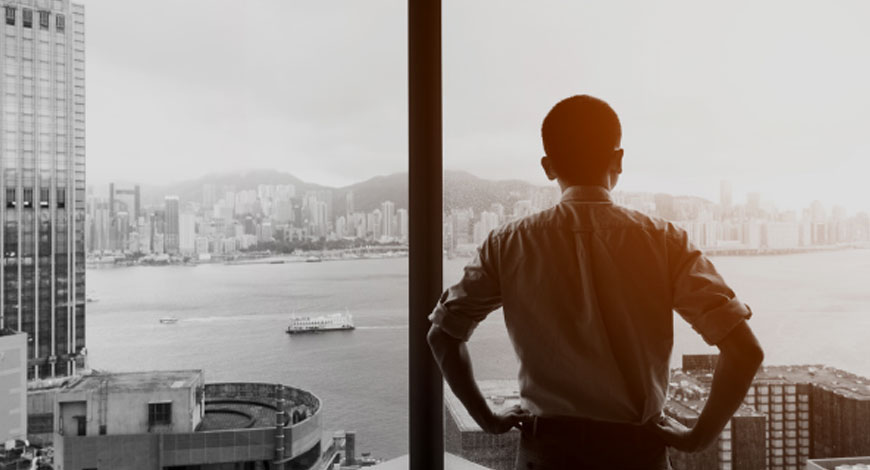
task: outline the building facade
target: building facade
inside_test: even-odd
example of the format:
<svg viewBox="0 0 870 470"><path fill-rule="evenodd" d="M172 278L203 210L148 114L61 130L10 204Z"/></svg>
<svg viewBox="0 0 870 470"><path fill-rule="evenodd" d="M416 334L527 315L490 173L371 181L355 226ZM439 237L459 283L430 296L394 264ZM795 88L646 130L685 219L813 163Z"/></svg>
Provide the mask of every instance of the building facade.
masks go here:
<svg viewBox="0 0 870 470"><path fill-rule="evenodd" d="M1 24L0 42L3 64L0 83L0 183L0 244L3 248L3 258L0 264L0 326L28 334L28 379L68 375L84 365L85 325L85 55L84 7L65 0L1 0L0 4L4 17Z"/></svg>

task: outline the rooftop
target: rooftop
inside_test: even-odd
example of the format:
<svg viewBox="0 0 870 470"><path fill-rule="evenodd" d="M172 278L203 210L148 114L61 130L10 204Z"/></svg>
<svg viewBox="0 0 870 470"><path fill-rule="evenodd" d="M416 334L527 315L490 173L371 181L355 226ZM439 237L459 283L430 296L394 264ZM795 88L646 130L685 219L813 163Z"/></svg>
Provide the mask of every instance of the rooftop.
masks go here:
<svg viewBox="0 0 870 470"><path fill-rule="evenodd" d="M109 392L119 393L134 391L153 391L180 388L189 388L203 381L203 375L201 370L178 370L176 371L155 371L112 373L96 372L82 376L77 380L70 381L64 389L71 391L97 391L105 383Z"/></svg>
<svg viewBox="0 0 870 470"><path fill-rule="evenodd" d="M3 328L1 329L0 330L0 337L16 335L17 334L24 334L20 332L9 328Z"/></svg>
<svg viewBox="0 0 870 470"><path fill-rule="evenodd" d="M671 415L687 418L697 418L705 405L709 391L709 384L703 385L701 381L695 379L691 374L677 370L672 372L668 399L665 405L666 412ZM735 416L766 416L747 405L742 405L735 413Z"/></svg>
<svg viewBox="0 0 870 470"><path fill-rule="evenodd" d="M234 402L228 400L224 402L207 403L203 420L197 428L197 432L232 429L274 427L277 421L276 416L276 407L256 403Z"/></svg>
<svg viewBox="0 0 870 470"><path fill-rule="evenodd" d="M845 395L857 399L870 399L870 379L865 378L833 367L820 365L776 365L774 366L763 366L759 371L755 379L756 383L808 384ZM687 371L676 369L672 373L672 381L681 374L697 381L708 389L712 378L712 370L699 369Z"/></svg>

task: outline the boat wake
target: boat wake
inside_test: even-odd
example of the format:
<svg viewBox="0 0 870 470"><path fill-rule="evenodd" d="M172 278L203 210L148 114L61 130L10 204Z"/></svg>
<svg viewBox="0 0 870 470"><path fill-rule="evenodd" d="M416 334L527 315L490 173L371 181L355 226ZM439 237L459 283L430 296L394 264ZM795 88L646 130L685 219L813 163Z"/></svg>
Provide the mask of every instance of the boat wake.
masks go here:
<svg viewBox="0 0 870 470"><path fill-rule="evenodd" d="M356 329L359 330L392 330L407 329L409 325L383 325L381 326L357 326Z"/></svg>

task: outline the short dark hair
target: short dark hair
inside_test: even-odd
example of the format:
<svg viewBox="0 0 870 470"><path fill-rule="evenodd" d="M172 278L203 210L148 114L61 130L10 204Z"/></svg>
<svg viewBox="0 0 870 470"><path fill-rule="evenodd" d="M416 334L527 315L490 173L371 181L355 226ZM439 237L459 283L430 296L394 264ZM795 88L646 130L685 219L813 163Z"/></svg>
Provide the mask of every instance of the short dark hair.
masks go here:
<svg viewBox="0 0 870 470"><path fill-rule="evenodd" d="M581 181L592 175L598 175L605 171L608 163L607 157L618 147L621 139L621 127L617 113L604 101L588 95L575 95L559 102L550 110L543 122L541 131L545 154L551 158L557 172L561 178L574 182Z"/></svg>

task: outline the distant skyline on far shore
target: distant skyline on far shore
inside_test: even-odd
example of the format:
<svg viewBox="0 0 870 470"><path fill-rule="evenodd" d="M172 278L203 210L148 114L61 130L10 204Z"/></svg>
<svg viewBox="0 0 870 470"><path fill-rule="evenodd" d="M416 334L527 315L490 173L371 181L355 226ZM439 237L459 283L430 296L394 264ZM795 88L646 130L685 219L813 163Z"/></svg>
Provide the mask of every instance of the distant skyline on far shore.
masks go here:
<svg viewBox="0 0 870 470"><path fill-rule="evenodd" d="M614 192L663 193L679 196L701 197L715 203L720 203L720 182L729 181L732 187L732 204L737 205L745 204L749 193L759 193L762 204L770 203L779 210L792 210L799 211L808 207L815 201L820 201L828 209L837 206L842 206L851 214L870 211L865 202L853 200L854 204L825 198L823 194L813 198L811 192L807 191L806 204L790 205L777 199L776 194L763 188L759 189L747 189L738 182L727 180L710 181L707 183L712 189L696 192L676 191L664 185L658 188L646 188L628 187L624 180L628 178L623 175ZM193 178L156 183L123 179L107 181L96 181L88 180L88 184L98 193L106 191L109 183L114 183L122 186L136 184L148 189L156 189L179 184L192 183L210 176L225 176L235 174L241 175L256 171L272 172L291 176L299 179L308 184L320 185L332 189L340 189L370 180L374 178L406 173L405 171L368 177L340 185L333 186L319 181L306 179L295 173L273 169L251 169L236 172L230 171L210 171ZM463 172L485 180L498 182L503 181L522 181L532 185L544 187L557 187L556 181L551 182L542 176L538 179L506 178L491 178L468 171L446 167L446 171Z"/></svg>

